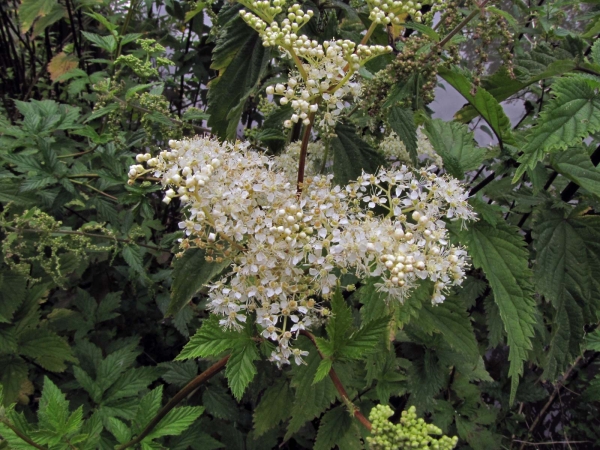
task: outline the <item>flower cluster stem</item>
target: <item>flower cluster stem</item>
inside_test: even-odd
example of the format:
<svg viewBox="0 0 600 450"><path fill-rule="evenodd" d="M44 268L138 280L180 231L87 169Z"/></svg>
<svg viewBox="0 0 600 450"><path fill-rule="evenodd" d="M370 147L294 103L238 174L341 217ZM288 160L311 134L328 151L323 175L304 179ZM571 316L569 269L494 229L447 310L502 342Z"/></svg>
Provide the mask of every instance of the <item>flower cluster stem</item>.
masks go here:
<svg viewBox="0 0 600 450"><path fill-rule="evenodd" d="M173 397L157 414L137 437L117 447L116 450L122 450L134 446L143 440L159 423L168 413L184 399L198 388L198 387L218 373L224 368L230 356L231 355L227 355L192 380Z"/></svg>
<svg viewBox="0 0 600 450"><path fill-rule="evenodd" d="M298 171L297 188L298 195L302 194L302 187L304 180L305 169L307 153L308 145L312 128L312 124L316 113L311 112L308 116L310 123L305 126L304 132L301 145L301 150L300 154Z"/></svg>
<svg viewBox="0 0 600 450"><path fill-rule="evenodd" d="M332 367L329 372L329 375L336 389L340 395L344 403L346 404L353 415L368 431L371 431L372 426L369 420L365 417L357 406L353 404L336 372ZM313 334L305 330L301 330L299 333L307 337L316 347L322 359L326 359L319 349L315 338Z"/></svg>

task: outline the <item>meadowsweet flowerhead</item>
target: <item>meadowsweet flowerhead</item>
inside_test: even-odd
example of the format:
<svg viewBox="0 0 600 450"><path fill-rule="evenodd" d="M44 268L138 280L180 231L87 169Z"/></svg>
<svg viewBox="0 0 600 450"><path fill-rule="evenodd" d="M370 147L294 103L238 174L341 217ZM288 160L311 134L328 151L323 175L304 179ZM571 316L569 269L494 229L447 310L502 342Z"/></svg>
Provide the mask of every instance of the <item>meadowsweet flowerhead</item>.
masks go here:
<svg viewBox="0 0 600 450"><path fill-rule="evenodd" d="M403 300L421 279L431 279L435 285L432 301L438 303L444 300L444 293L450 286L461 284L468 261L465 250L450 244L444 220L472 220L474 215L467 202L467 195L457 180L438 176L426 169L415 170L403 165L390 170L381 169L375 174L364 174L355 182L343 187L333 185L331 176L310 176L305 179L302 195L298 196L284 161L252 151L246 143L222 143L206 137L168 143L171 148L154 157L148 154L138 155L129 173L131 181L149 172L163 181L165 203L178 198L185 210L185 218L179 225L185 236L181 241L182 248L198 247L205 249L210 258L228 259L232 264L223 277L211 285L208 293L210 310L221 317L220 323L224 328L239 329L250 319L257 323L263 338L275 341L278 345L271 358L276 364L301 363L304 353L294 350L293 343L300 331L319 325L329 318L329 311L317 299L327 300L335 290L342 272L352 273L362 279L377 277L381 280L378 286L391 299ZM388 211L385 215L375 214L376 210Z"/></svg>

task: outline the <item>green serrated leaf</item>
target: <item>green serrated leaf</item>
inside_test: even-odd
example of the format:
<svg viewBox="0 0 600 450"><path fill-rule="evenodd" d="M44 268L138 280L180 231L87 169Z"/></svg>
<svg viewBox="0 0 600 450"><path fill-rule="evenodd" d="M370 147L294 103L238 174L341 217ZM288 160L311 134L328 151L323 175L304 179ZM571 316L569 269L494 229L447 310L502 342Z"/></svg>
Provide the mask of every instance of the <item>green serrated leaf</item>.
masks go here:
<svg viewBox="0 0 600 450"><path fill-rule="evenodd" d="M498 223L495 228L484 222L479 222L470 226L469 230L463 230L461 234L462 240L466 242L475 267L483 270L489 282L507 334L510 349L509 356L510 365L509 374L512 380L511 386L510 403L514 401L519 381L519 377L523 372L523 364L527 357L528 351L532 348L533 326L535 319L536 306L532 294L532 287L530 279L532 275L528 265L528 255L525 247L525 243L517 228L504 223Z"/></svg>
<svg viewBox="0 0 600 450"><path fill-rule="evenodd" d="M274 385L268 388L264 393L258 405L255 409L253 414L254 430L256 436L260 436L269 430L275 427L281 422L286 420L291 414L290 405L293 401L293 394L288 382L285 380L280 380Z"/></svg>
<svg viewBox="0 0 600 450"><path fill-rule="evenodd" d="M590 134L600 130L600 94L597 87L593 88L586 79L580 76L572 76L559 78L552 86L552 93L556 96L545 104L537 125L532 130L523 149L523 154L518 160L521 164L518 168L512 182L519 180L527 168L533 168L548 152L565 149L570 146L578 144L582 138L586 138Z"/></svg>
<svg viewBox="0 0 600 450"><path fill-rule="evenodd" d="M188 428L204 411L204 407L198 406L185 406L172 409L156 426L152 432L143 441L149 441L164 436L175 436L180 434Z"/></svg>
<svg viewBox="0 0 600 450"><path fill-rule="evenodd" d="M317 352L313 350L306 359L306 365L294 367L293 385L295 388L295 398L294 403L291 409L291 419L289 423L286 435L284 439L287 440L295 433L308 421L320 415L336 398L336 391L334 386L330 379L326 378L316 384L312 383L321 359Z"/></svg>
<svg viewBox="0 0 600 450"><path fill-rule="evenodd" d="M328 376L333 364L332 359L328 358L321 360L318 367L313 380L313 384L316 384L321 381Z"/></svg>
<svg viewBox="0 0 600 450"><path fill-rule="evenodd" d="M130 427L120 420L114 417L109 417L107 420L107 428L115 437L120 444L127 442L131 439L132 435L132 431Z"/></svg>
<svg viewBox="0 0 600 450"><path fill-rule="evenodd" d="M44 384L39 404L38 417L40 429L45 429L59 434L64 433L69 414L69 403L64 395L61 391L48 377L44 377Z"/></svg>
<svg viewBox="0 0 600 450"><path fill-rule="evenodd" d="M324 414L320 421L320 425L314 447L315 450L329 450L335 446L338 445L343 436L349 431L352 425L352 419L344 405L340 405Z"/></svg>
<svg viewBox="0 0 600 450"><path fill-rule="evenodd" d="M214 50L212 68L220 71L220 76L211 82L209 88L207 112L210 116L208 123L213 133L223 138L233 139L236 134L238 124L243 108L250 93L256 88L271 57L270 49L263 46L262 41L256 32L243 21L237 14L241 5L236 5L228 8L223 8L219 15L219 23L229 20L222 30ZM232 12L236 13L233 19L230 19Z"/></svg>
<svg viewBox="0 0 600 450"><path fill-rule="evenodd" d="M20 354L34 358L36 362L46 369L55 372L61 372L67 369L66 362L74 362L78 360L73 356L71 348L65 339L46 328L40 328L36 329L29 329L23 332L18 338Z"/></svg>
<svg viewBox="0 0 600 450"><path fill-rule="evenodd" d="M257 370L254 361L260 358L256 345L251 339L246 339L233 347L229 360L227 361L226 376L230 388L234 396L238 401L242 398L244 391L257 373Z"/></svg>
<svg viewBox="0 0 600 450"><path fill-rule="evenodd" d="M219 325L219 318L215 315L211 315L208 319L204 321L202 326L186 345L176 360L183 360L217 355L236 346L239 342L243 342L246 338L243 334L235 331L225 330Z"/></svg>
<svg viewBox="0 0 600 450"><path fill-rule="evenodd" d="M390 316L385 316L364 324L357 332L351 335L346 343L340 350L339 359L359 359L375 350L378 343L384 340L388 333L388 327L390 320Z"/></svg>

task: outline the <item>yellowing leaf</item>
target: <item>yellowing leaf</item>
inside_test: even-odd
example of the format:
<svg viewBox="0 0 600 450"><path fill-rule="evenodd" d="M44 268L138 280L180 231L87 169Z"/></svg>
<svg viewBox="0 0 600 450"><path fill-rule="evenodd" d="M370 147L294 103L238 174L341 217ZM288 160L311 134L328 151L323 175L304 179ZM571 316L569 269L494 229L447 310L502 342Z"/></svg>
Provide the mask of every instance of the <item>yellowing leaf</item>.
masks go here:
<svg viewBox="0 0 600 450"><path fill-rule="evenodd" d="M30 29L34 21L39 17L43 17L49 14L58 4L57 0L22 0L21 4L18 11L21 24L21 32L26 33Z"/></svg>
<svg viewBox="0 0 600 450"><path fill-rule="evenodd" d="M74 56L68 55L64 52L60 52L53 57L49 63L47 68L50 75L51 80L55 82L62 76L74 69L78 67L78 59Z"/></svg>

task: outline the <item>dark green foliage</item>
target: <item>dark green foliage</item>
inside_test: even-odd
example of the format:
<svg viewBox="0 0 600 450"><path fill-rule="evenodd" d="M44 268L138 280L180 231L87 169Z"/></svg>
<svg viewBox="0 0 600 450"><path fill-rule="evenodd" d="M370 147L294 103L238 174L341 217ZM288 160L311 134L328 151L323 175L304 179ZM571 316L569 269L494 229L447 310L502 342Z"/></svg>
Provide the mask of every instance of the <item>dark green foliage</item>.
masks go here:
<svg viewBox="0 0 600 450"><path fill-rule="evenodd" d="M452 242L465 247L472 263L461 286L444 293L444 303L431 305L432 282L423 280L402 303L379 290L380 275L357 280L354 273L336 272L339 284L334 294L315 297L324 319L293 339L302 364L279 367L268 361L275 346L251 320L239 329L224 329L206 305L209 286L235 269L205 248L180 248L180 224L187 216L176 201L165 204L152 170L130 185L127 174L141 152L156 155L175 141L206 133L230 142L247 135L254 150L276 155L303 135L302 122L285 129L293 111L266 90L296 75L294 63L275 47L264 47L259 36L240 16L241 3L172 0L132 1L125 7L106 1L62 0L18 0L0 3L0 425L0 449L86 450L127 448L187 450L369 449L369 433L356 418L356 410L367 416L375 405L390 405L393 425L410 406L449 436L459 436L457 449L490 450L563 442L574 450L600 448L600 328L600 9L594 3L546 1L530 8L521 3L475 6L470 2L445 3L439 24L408 22L404 28L376 26L368 43L393 44L394 53L378 57L362 67L356 79L369 79L369 98L344 98L338 124L328 132L315 125L310 139L321 141L329 154L321 169L342 187L359 176L393 164L377 150L382 138L394 130L415 167L424 168L417 137L423 132L442 161L435 174L456 178L464 185L479 220L464 225L448 220ZM360 42L371 25L366 2L306 2L301 7L315 14L301 31L317 42L335 38ZM461 95L449 121L433 102L423 106L423 89L432 92L438 79ZM452 31L466 16L472 20L459 30ZM514 105L524 104L521 114L513 115ZM449 95L440 87L437 99Z"/></svg>

